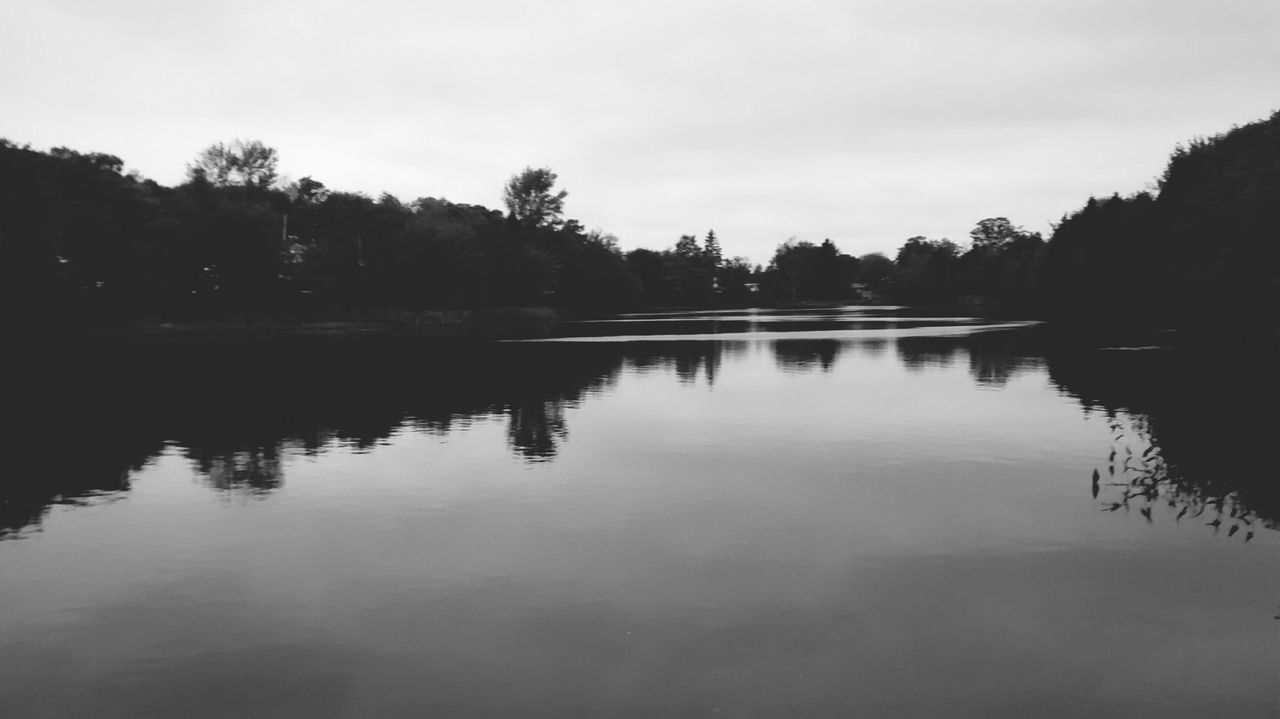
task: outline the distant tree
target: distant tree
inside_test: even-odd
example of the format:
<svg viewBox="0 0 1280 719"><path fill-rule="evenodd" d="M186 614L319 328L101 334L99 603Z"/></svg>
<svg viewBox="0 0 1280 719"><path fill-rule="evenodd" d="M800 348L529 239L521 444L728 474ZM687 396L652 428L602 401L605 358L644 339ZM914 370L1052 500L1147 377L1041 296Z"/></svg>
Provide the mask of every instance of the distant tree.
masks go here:
<svg viewBox="0 0 1280 719"><path fill-rule="evenodd" d="M766 283L769 291L775 299L787 302L808 301L837 301L848 299L858 260L840 252L835 243L828 238L819 245L806 241L797 241L793 238L777 247L766 275Z"/></svg>
<svg viewBox="0 0 1280 719"><path fill-rule="evenodd" d="M557 229L563 226L563 204L568 192L563 190L557 192L553 191L558 176L548 168L535 168L528 167L523 171L511 177L505 187L503 199L510 217L527 226Z"/></svg>
<svg viewBox="0 0 1280 719"><path fill-rule="evenodd" d="M720 289L722 301L729 304L747 304L753 300L748 286L756 272L747 258L743 257L733 257L724 261L720 271Z"/></svg>
<svg viewBox="0 0 1280 719"><path fill-rule="evenodd" d="M770 284L770 288L778 298L785 301L794 302L806 298L807 290L813 279L815 264L812 260L817 248L812 242L800 241L793 237L777 247L769 267L769 275L773 280Z"/></svg>
<svg viewBox="0 0 1280 719"><path fill-rule="evenodd" d="M687 234L680 237L673 248L664 254L665 262L665 277L667 288L670 293L669 299L672 304L683 306L698 306L712 304L715 298L714 289L714 271L708 261L706 253L695 235Z"/></svg>
<svg viewBox="0 0 1280 719"><path fill-rule="evenodd" d="M299 180L290 184L286 191L288 195L296 201L309 205L313 205L323 202L329 193L325 185L309 176L305 176Z"/></svg>
<svg viewBox="0 0 1280 719"><path fill-rule="evenodd" d="M893 295L901 301L931 303L951 301L955 298L956 270L960 247L946 239L932 240L922 236L915 236L908 239L896 254L893 282Z"/></svg>
<svg viewBox="0 0 1280 719"><path fill-rule="evenodd" d="M1045 242L1038 233L1030 232L1002 217L981 219L970 233L973 246L961 257L956 269L956 288L959 294L973 301L1025 304L1030 298L1033 272Z"/></svg>
<svg viewBox="0 0 1280 719"><path fill-rule="evenodd" d="M856 281L865 284L872 290L876 292L882 292L886 290L893 273L894 267L892 260L880 253L871 253L859 257L856 277Z"/></svg>
<svg viewBox="0 0 1280 719"><path fill-rule="evenodd" d="M599 228L597 228L585 233L584 238L588 243L598 245L613 252L619 252L619 239L618 237Z"/></svg>
<svg viewBox="0 0 1280 719"><path fill-rule="evenodd" d="M630 270L624 257L617 247L617 238L600 231L584 233L566 230L540 233L539 243L554 259L556 270L556 285L551 300L556 305L580 314L596 314L629 308L639 303L641 291L640 282Z"/></svg>
<svg viewBox="0 0 1280 719"><path fill-rule="evenodd" d="M258 140L241 140L237 139L228 144L214 143L197 155L187 168L188 179L192 181L206 181L216 186L243 186L261 188L270 187L277 179L278 152Z"/></svg>
<svg viewBox="0 0 1280 719"><path fill-rule="evenodd" d="M687 234L681 236L676 243L673 251L678 256L692 260L697 258L703 253L695 236L691 234Z"/></svg>
<svg viewBox="0 0 1280 719"><path fill-rule="evenodd" d="M721 264L723 259L721 246L714 230L709 230L704 241L704 251L708 261L713 266L718 268Z"/></svg>
<svg viewBox="0 0 1280 719"><path fill-rule="evenodd" d="M49 154L54 158L61 160L75 162L103 171L119 174L123 173L123 161L117 156L101 153L80 153L65 147L56 147L51 149Z"/></svg>
<svg viewBox="0 0 1280 719"><path fill-rule="evenodd" d="M666 260L664 253L650 249L640 248L626 254L626 265L631 274L638 279L640 290L640 303L645 306L660 306L673 303L670 299L671 294L666 275Z"/></svg>
<svg viewBox="0 0 1280 719"><path fill-rule="evenodd" d="M814 299L826 301L834 301L846 299L850 292L852 283L856 274L857 259L840 252L837 246L829 239L824 239L813 258L815 264L813 285L810 291Z"/></svg>
<svg viewBox="0 0 1280 719"><path fill-rule="evenodd" d="M981 219L970 233L974 249L1001 249L1018 239L1039 234L1027 232L1024 228L1015 225L1007 218L1001 217Z"/></svg>
<svg viewBox="0 0 1280 719"><path fill-rule="evenodd" d="M388 192L384 192L379 197L378 204L383 207L398 211L403 211L407 210L406 206L394 195Z"/></svg>

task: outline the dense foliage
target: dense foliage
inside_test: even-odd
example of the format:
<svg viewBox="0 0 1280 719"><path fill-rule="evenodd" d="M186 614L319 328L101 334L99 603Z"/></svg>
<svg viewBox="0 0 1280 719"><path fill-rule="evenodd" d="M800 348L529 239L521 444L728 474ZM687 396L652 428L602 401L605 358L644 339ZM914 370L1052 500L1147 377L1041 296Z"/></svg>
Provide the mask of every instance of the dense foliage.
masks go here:
<svg viewBox="0 0 1280 719"><path fill-rule="evenodd" d="M613 239L558 216L563 193L551 193L548 184L525 183L523 202L541 214L505 214L487 208L425 197L406 204L386 193L376 200L361 194L332 191L309 176L283 187L275 183L275 151L256 142L211 145L188 167L188 182L172 189L123 171L120 158L59 148L46 153L0 141L0 251L5 309L12 322L61 322L80 326L149 318L163 320L220 317L300 316L375 308L457 308L550 304L565 308L607 311L635 305L639 289ZM546 170L525 171L545 182Z"/></svg>
<svg viewBox="0 0 1280 719"><path fill-rule="evenodd" d="M1280 300L1280 115L1279 111L1269 118L1176 148L1158 182L1158 192L1090 201L1081 209L1064 218L1047 246L1040 281L1047 312L1054 317L1097 322L1154 325L1264 323L1274 328Z"/></svg>
<svg viewBox="0 0 1280 719"><path fill-rule="evenodd" d="M1091 199L1079 210L1064 216L1047 242L1000 217L981 220L972 232L967 249L945 239L908 238L890 265L872 255L860 258L859 276L882 296L898 302L944 304L969 301L1070 323L1098 326L1249 328L1274 331L1280 305L1280 111L1267 119L1176 148L1158 181L1158 191Z"/></svg>

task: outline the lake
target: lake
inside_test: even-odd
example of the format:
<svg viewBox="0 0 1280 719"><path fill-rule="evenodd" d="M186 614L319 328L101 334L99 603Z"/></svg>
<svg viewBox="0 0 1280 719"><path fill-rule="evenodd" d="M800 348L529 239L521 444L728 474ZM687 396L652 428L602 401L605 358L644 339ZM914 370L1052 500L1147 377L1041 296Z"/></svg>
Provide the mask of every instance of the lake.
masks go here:
<svg viewBox="0 0 1280 719"><path fill-rule="evenodd" d="M1269 456L1276 438L1275 347L1079 342L1038 326L897 307L640 315L563 325L557 338L484 344L377 339L15 349L0 514L0 716L949 716L1270 716L1280 708L1280 573L1280 483Z"/></svg>

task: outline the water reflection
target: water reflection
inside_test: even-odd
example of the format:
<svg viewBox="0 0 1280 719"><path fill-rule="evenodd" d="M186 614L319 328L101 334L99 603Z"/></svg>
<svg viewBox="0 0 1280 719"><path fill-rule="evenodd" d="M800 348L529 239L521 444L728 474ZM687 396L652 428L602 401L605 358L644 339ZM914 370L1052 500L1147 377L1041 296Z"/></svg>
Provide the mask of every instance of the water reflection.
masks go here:
<svg viewBox="0 0 1280 719"><path fill-rule="evenodd" d="M505 421L508 449L524 462L550 462L571 438L570 411L592 396L605 393L628 373L670 372L682 385L714 388L726 366L756 351L771 351L776 368L787 373L832 372L842 354L872 360L885 357L891 344L900 365L913 373L965 366L974 383L998 391L1020 376L1041 374L1088 412L1103 412L1113 424L1116 439L1090 487L1103 510L1132 512L1148 521L1204 521L1228 536L1250 539L1255 528L1276 528L1280 513L1280 493L1271 473L1260 471L1261 455L1274 436L1274 422L1246 421L1237 413L1242 397L1255 396L1268 409L1275 401L1270 354L1099 351L1051 341L1044 331L1033 329L958 336L848 339L786 339L453 346L389 343L211 347L98 347L94 364L82 363L83 348L28 359L21 374L31 392L5 406L9 463L0 490L0 539L37 527L51 505L105 502L130 490L130 477L170 448L190 460L194 473L212 489L265 496L285 483L285 458L291 454L314 455L336 448L367 452L401 429L443 437L482 418Z"/></svg>
<svg viewBox="0 0 1280 719"><path fill-rule="evenodd" d="M279 487L283 478L280 455L282 442L261 447L251 447L243 449L215 452L200 448L189 448L187 453L192 459L197 472L215 489L227 491L241 490L253 494L262 494Z"/></svg>
<svg viewBox="0 0 1280 719"><path fill-rule="evenodd" d="M1003 388L1012 378L1027 373L1044 371L1046 350L1042 338L1043 332L1033 330L1024 332L1000 332L977 334L966 337L905 337L897 339L896 346L899 359L909 371L918 372L933 368L944 369L967 361L970 375L981 386L989 388Z"/></svg>
<svg viewBox="0 0 1280 719"><path fill-rule="evenodd" d="M827 373L833 368L842 344L836 340L775 340L772 345L777 366L785 371L811 371L817 369Z"/></svg>
<svg viewBox="0 0 1280 719"><path fill-rule="evenodd" d="M561 399L540 400L536 399L526 400L510 408L507 436L509 444L517 453L532 461L545 461L554 457L560 443L566 438L568 433L565 421L565 402Z"/></svg>
<svg viewBox="0 0 1280 719"><path fill-rule="evenodd" d="M715 385L722 364L725 360L739 357L749 346L740 342L696 341L682 342L678 341L663 343L641 343L611 346L616 350L618 364L628 370L648 373L653 372L674 374L682 384L695 385L701 377L709 387Z"/></svg>
<svg viewBox="0 0 1280 719"><path fill-rule="evenodd" d="M1252 541L1257 528L1275 529L1279 526L1274 515L1261 514L1252 503L1256 499L1246 486L1210 481L1198 482L1189 480L1178 467L1165 459L1160 445L1156 443L1150 416L1110 415L1114 442L1108 456L1106 473L1093 469L1091 492L1104 512L1135 512L1151 525L1159 515L1162 521L1200 523L1229 538L1239 535L1243 542Z"/></svg>
<svg viewBox="0 0 1280 719"><path fill-rule="evenodd" d="M1277 400L1274 350L1253 348L1246 352L1219 347L1180 350L1154 348L1134 351L1061 349L1049 355L1049 375L1057 386L1078 399L1086 411L1104 413L1110 424L1113 440L1098 468L1097 497L1104 511L1132 511L1147 521L1201 522L1225 536L1251 540L1254 527L1277 528L1280 517L1280 490L1267 449L1274 440L1276 425L1270 414ZM1252 403L1257 411L1247 415L1240 410Z"/></svg>
<svg viewBox="0 0 1280 719"><path fill-rule="evenodd" d="M29 390L0 409L12 430L3 437L11 459L0 483L0 538L37 526L52 504L94 503L129 489L129 478L171 447L191 462L195 474L213 489L264 494L284 483L283 455L294 452L313 455L338 447L360 452L369 451L401 428L443 435L480 417L506 420L510 450L531 461L550 459L568 435L565 411L616 380L622 356L608 347L576 351L536 350L516 345L442 348L433 344L363 344L260 346L244 345L213 347L93 347L98 360L88 365L80 359L90 350L78 347L30 358L18 370Z"/></svg>
<svg viewBox="0 0 1280 719"><path fill-rule="evenodd" d="M946 369L955 364L963 351L963 342L951 338L939 337L935 338L925 337L899 339L895 344L898 359L907 370L916 373L929 369Z"/></svg>

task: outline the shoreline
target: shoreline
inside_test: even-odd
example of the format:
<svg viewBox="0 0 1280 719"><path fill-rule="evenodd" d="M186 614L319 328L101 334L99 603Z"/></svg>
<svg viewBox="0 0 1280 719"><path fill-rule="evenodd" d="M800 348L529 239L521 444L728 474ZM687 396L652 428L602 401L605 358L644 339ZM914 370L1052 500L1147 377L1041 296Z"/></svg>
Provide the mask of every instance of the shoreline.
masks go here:
<svg viewBox="0 0 1280 719"><path fill-rule="evenodd" d="M58 341L79 340L111 342L184 343L239 341L272 341L301 339L338 340L370 338L446 340L482 340L549 336L561 319L556 311L546 307L502 307L485 310L448 310L394 311L342 314L335 313L327 317L310 319L273 319L268 317L232 318L175 322L141 322L119 327L81 329L70 331L39 330L27 334L33 338Z"/></svg>

